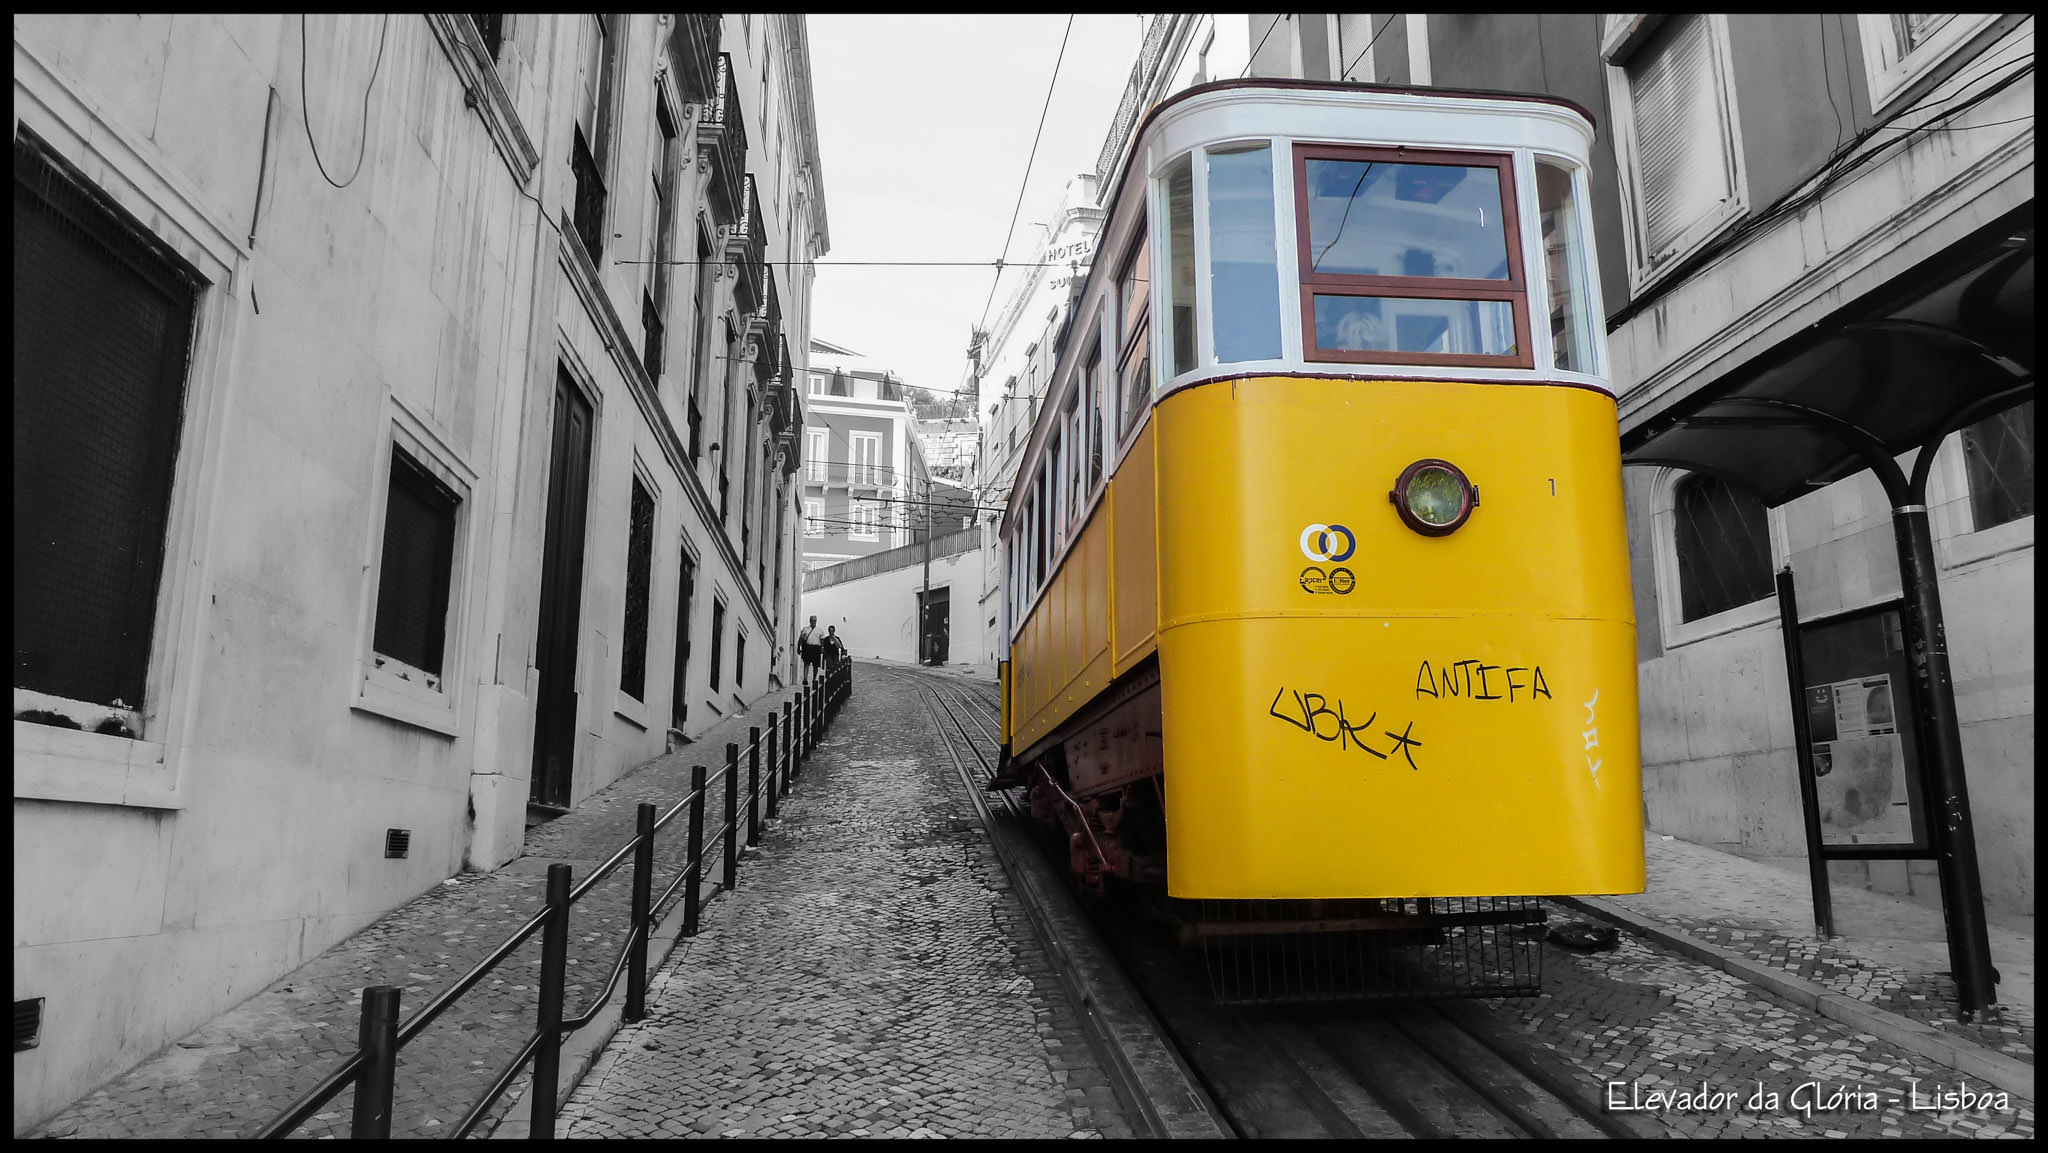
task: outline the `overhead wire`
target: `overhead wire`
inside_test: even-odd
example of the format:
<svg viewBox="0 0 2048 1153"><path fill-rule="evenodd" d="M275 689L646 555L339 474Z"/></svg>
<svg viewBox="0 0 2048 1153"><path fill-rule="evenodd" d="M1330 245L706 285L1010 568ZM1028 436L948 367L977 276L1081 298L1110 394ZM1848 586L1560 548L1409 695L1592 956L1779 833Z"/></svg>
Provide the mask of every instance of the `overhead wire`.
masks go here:
<svg viewBox="0 0 2048 1153"><path fill-rule="evenodd" d="M1074 16L1069 15L1039 120L1012 216L1003 236L1002 255L996 262L996 275L979 321L975 325L977 332L985 329L988 311L1001 280L1011 238L1026 190L1052 97L1055 90L1066 47L1070 37Z"/></svg>
<svg viewBox="0 0 2048 1153"><path fill-rule="evenodd" d="M1258 44L1249 55L1244 68L1240 73L1239 80L1245 76L1279 23L1284 18L1291 18L1291 14L1275 15L1266 32Z"/></svg>
<svg viewBox="0 0 2048 1153"><path fill-rule="evenodd" d="M370 126L369 105L375 82L380 71L390 20L389 13L384 15L373 69L363 95L363 113L358 155L347 182L337 182L327 171L318 151L317 141L310 124L307 71L309 52L307 40L308 28L306 13L301 13L301 103L302 119L316 166L327 183L338 189L347 189L360 174L367 147L367 138Z"/></svg>

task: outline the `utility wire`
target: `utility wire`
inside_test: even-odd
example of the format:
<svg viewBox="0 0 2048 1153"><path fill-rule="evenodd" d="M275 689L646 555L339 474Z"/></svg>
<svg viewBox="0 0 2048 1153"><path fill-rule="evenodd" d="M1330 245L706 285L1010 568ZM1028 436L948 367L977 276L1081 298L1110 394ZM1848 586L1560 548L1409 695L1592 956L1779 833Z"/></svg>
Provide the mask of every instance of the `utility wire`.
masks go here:
<svg viewBox="0 0 2048 1153"><path fill-rule="evenodd" d="M363 99L362 129L359 141L359 152L347 182L337 182L327 171L318 151L317 141L310 126L307 90L308 50L307 39L307 16L301 12L301 112L310 147L320 173L330 185L338 189L346 189L359 175L366 152L367 138L370 123L369 104L376 79L381 69L381 60L384 52L390 17L386 13L381 27L377 54L370 79L365 88Z"/></svg>
<svg viewBox="0 0 2048 1153"><path fill-rule="evenodd" d="M1387 22L1381 26L1380 30L1372 35L1363 49L1342 67L1340 78L1347 76L1351 70L1371 49L1388 28L1392 27L1396 19L1390 15Z"/></svg>
<svg viewBox="0 0 2048 1153"><path fill-rule="evenodd" d="M1244 68L1240 73L1239 80L1245 76L1272 33L1283 18L1290 18L1292 14L1280 14L1274 16L1265 34L1250 54Z"/></svg>
<svg viewBox="0 0 2048 1153"><path fill-rule="evenodd" d="M995 262L996 275L976 329L985 329L988 310L1001 281L1001 273L1006 261L1008 248L1025 193L1046 118L1070 34L1074 17L1070 13L1038 124L1011 220L1003 236L1002 257Z"/></svg>

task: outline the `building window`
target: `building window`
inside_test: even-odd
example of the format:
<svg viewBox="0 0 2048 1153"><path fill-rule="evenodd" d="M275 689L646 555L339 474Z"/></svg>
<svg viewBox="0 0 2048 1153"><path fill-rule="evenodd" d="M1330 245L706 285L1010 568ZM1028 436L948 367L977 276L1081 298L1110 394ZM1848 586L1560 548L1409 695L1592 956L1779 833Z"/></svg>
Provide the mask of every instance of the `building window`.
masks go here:
<svg viewBox="0 0 2048 1153"><path fill-rule="evenodd" d="M394 445L385 518L373 642L379 668L395 662L424 674L426 688L438 689L442 673L459 497L411 455Z"/></svg>
<svg viewBox="0 0 2048 1153"><path fill-rule="evenodd" d="M17 128L15 147L15 689L100 707L92 710L42 706L100 731L139 737L180 433L199 280L125 214L106 205L26 131Z"/></svg>
<svg viewBox="0 0 2048 1153"><path fill-rule="evenodd" d="M1774 595L1768 516L1761 502L1750 494L1709 475L1693 475L1679 482L1675 492L1675 549L1682 621L1693 621Z"/></svg>
<svg viewBox="0 0 2048 1153"><path fill-rule="evenodd" d="M811 429L806 431L806 463L807 467L806 480L812 483L825 483L828 479L829 456L827 431L822 429Z"/></svg>
<svg viewBox="0 0 2048 1153"><path fill-rule="evenodd" d="M1151 366L1149 350L1149 316L1150 288L1149 241L1143 234L1146 224L1139 221L1140 236L1126 260L1118 281L1118 313L1120 326L1116 335L1119 348L1119 375L1122 385L1119 427L1119 439L1129 435L1146 409L1151 389Z"/></svg>
<svg viewBox="0 0 2048 1153"><path fill-rule="evenodd" d="M851 462L850 479L853 484L874 485L881 483L881 468L879 464L881 439L877 433L849 433L850 458Z"/></svg>
<svg viewBox="0 0 2048 1153"><path fill-rule="evenodd" d="M663 327L660 317L660 310L652 293L643 294L643 365L650 380L658 383L662 370L663 338Z"/></svg>
<svg viewBox="0 0 2048 1153"><path fill-rule="evenodd" d="M594 266L602 254L607 196L604 173L609 150L609 104L615 45L608 17L585 13L580 19L580 50L575 130L570 161L575 180L573 226Z"/></svg>
<svg viewBox="0 0 2048 1153"><path fill-rule="evenodd" d="M877 510L874 502L864 498L856 498L850 502L849 518L850 524L849 539L860 541L876 541L878 536Z"/></svg>
<svg viewBox="0 0 2048 1153"><path fill-rule="evenodd" d="M1999 17L1997 13L1959 14L1878 14L1857 15L1872 112L1879 112Z"/></svg>
<svg viewBox="0 0 2048 1153"><path fill-rule="evenodd" d="M696 245L696 274L694 287L691 354L693 359L687 417L689 436L688 452L693 463L701 459L703 417L701 403L711 377L711 344L710 305L713 298L713 279L716 273L708 232L700 217Z"/></svg>
<svg viewBox="0 0 2048 1153"><path fill-rule="evenodd" d="M734 686L737 690L743 686L747 636L744 628L736 629L734 680Z"/></svg>
<svg viewBox="0 0 2048 1153"><path fill-rule="evenodd" d="M2034 402L2030 400L1963 429L1961 439L1968 485L1973 529L1978 531L2034 515Z"/></svg>
<svg viewBox="0 0 2048 1153"><path fill-rule="evenodd" d="M1532 366L1512 158L1503 154L1296 145L1295 150L1299 252L1305 353L1313 360L1388 363Z"/></svg>
<svg viewBox="0 0 2048 1153"><path fill-rule="evenodd" d="M822 517L822 503L818 501L804 501L805 512L804 531L806 538L822 538L827 535Z"/></svg>
<svg viewBox="0 0 2048 1153"><path fill-rule="evenodd" d="M621 690L636 700L644 701L655 501L637 473L632 479L628 550L626 565L625 610L621 644Z"/></svg>
<svg viewBox="0 0 2048 1153"><path fill-rule="evenodd" d="M672 726L681 731L687 718L688 684L687 668L691 649L691 635L690 631L694 585L694 562L685 547L680 556L680 572L675 631L674 672L671 690Z"/></svg>
<svg viewBox="0 0 2048 1153"><path fill-rule="evenodd" d="M710 690L717 691L720 687L723 637L727 609L723 600L714 598L714 606L712 626L712 647L710 657L709 684Z"/></svg>
<svg viewBox="0 0 2048 1153"><path fill-rule="evenodd" d="M494 61L499 57L504 38L504 26L507 17L503 14L470 14L470 19L473 23L489 55Z"/></svg>
<svg viewBox="0 0 2048 1153"><path fill-rule="evenodd" d="M1652 26L1648 18L1611 17L1605 53L1609 93L1615 113L1632 289L1638 290L1691 254L1746 209L1746 193L1733 93L1725 16L1693 14L1667 17ZM1629 38L1628 29L1651 29Z"/></svg>
<svg viewBox="0 0 2048 1153"><path fill-rule="evenodd" d="M663 335L669 303L670 273L674 244L674 223L672 207L677 151L677 129L662 88L657 84L654 94L656 136L649 202L650 217L646 229L647 288L643 301L643 326L646 335L642 361L651 380L658 384L663 364Z"/></svg>

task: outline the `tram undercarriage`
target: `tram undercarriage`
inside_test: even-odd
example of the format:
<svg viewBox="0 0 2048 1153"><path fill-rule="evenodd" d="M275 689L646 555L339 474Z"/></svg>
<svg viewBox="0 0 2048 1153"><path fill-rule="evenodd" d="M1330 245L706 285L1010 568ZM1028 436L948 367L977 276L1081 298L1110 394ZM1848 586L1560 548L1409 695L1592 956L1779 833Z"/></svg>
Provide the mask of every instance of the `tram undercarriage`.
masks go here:
<svg viewBox="0 0 2048 1153"><path fill-rule="evenodd" d="M989 789L1026 787L1030 814L1052 849L1064 847L1068 874L1081 890L1119 915L1141 917L1172 933L1183 948L1200 949L1212 991L1220 1003L1522 996L1539 995L1545 912L1536 898L1517 896L1267 900L1174 898L1167 894L1166 776L1159 750L1159 698L1157 677L1111 694L1026 764L1005 759Z"/></svg>

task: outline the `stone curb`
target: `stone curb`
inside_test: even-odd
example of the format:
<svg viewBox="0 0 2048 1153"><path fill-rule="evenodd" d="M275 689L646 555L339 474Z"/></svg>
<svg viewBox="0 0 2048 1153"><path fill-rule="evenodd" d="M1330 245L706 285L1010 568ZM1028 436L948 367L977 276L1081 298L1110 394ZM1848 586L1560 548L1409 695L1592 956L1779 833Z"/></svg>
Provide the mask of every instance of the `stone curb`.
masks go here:
<svg viewBox="0 0 2048 1153"><path fill-rule="evenodd" d="M1060 881L1029 847L1010 843L1015 833L987 822L991 840L1080 1019L1126 1099L1138 1107L1151 1139L1225 1139L1234 1135L1217 1120L1219 1110L1165 1042L1159 1025L1080 914Z"/></svg>
<svg viewBox="0 0 2048 1153"><path fill-rule="evenodd" d="M1554 897L1557 901L1627 928L1638 935L1705 963L1800 1007L1882 1039L1992 1085L2029 1104L2034 1104L2035 1068L2006 1054L1945 1034L1922 1022L1849 998L1808 979L1787 973L1651 920L1616 903L1597 897Z"/></svg>

